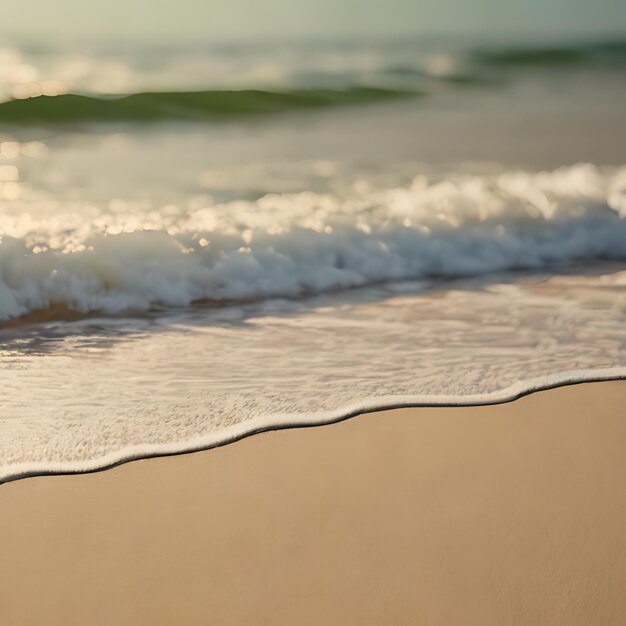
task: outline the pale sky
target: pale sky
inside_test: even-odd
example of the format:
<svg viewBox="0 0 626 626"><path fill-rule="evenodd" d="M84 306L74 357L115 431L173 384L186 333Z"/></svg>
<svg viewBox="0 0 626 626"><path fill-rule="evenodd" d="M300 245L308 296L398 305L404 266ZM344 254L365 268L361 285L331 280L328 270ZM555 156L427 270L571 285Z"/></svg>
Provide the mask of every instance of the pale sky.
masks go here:
<svg viewBox="0 0 626 626"><path fill-rule="evenodd" d="M53 39L91 37L140 38L178 40L184 37L195 39L266 39L278 36L282 38L315 38L340 35L353 36L434 33L501 33L575 35L612 35L626 33L626 0L169 0L2 0L0 35L16 34Z"/></svg>

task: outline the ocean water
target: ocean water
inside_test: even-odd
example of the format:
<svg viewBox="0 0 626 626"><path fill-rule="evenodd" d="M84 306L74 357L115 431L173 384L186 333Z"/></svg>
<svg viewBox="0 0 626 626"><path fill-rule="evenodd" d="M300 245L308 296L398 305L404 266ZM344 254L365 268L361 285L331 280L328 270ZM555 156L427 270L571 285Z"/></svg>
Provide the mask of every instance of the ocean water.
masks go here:
<svg viewBox="0 0 626 626"><path fill-rule="evenodd" d="M0 480L40 473L92 470L132 458L210 447L267 428L332 421L361 411L408 404L473 404L508 400L527 391L573 382L626 375L626 122L625 45L617 40L551 44L441 40L391 42L157 47L101 42L76 49L13 41L0 54L0 379L6 391L0 404Z"/></svg>

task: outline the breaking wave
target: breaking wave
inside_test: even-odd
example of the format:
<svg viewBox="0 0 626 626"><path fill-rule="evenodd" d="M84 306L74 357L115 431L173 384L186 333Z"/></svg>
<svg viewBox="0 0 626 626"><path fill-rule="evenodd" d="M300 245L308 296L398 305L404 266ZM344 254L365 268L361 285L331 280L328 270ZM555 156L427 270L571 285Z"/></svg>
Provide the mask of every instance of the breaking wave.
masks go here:
<svg viewBox="0 0 626 626"><path fill-rule="evenodd" d="M5 320L52 307L88 312L116 313L131 310L145 310L155 305L182 306L205 299L217 302L297 296L394 280L470 276L506 270L543 268L559 264L606 259L626 260L626 169L600 169L592 165L579 165L548 172L511 171L492 176L455 175L435 182L417 176L408 187L360 189L345 197L309 192L265 196L259 199L185 208L170 205L150 211L125 205L124 210L85 208L52 209L47 213L36 206L0 216L0 318Z"/></svg>

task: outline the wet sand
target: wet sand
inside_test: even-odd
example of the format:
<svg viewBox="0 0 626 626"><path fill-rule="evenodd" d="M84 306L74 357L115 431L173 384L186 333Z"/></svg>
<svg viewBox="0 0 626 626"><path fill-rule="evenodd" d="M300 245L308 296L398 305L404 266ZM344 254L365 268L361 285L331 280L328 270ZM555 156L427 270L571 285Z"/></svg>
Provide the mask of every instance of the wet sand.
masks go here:
<svg viewBox="0 0 626 626"><path fill-rule="evenodd" d="M626 381L572 386L535 394L506 405L468 408L405 409L361 416L336 425L262 434L213 451L135 462L94 475L31 478L0 486L0 622L2 626L143 625L407 625L619 625L626 620Z"/></svg>

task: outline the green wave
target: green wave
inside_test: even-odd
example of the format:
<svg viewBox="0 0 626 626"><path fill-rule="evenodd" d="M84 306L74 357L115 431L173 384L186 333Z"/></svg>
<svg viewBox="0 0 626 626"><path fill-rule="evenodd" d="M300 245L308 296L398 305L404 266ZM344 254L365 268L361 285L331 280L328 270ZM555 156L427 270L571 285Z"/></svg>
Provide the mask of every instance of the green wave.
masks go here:
<svg viewBox="0 0 626 626"><path fill-rule="evenodd" d="M626 40L612 40L574 46L536 47L510 47L480 50L476 52L475 56L478 61L487 65L506 66L556 66L585 64L589 63L614 65L618 64L622 65L626 60Z"/></svg>
<svg viewBox="0 0 626 626"><path fill-rule="evenodd" d="M0 123L23 124L36 124L102 122L146 122L164 120L208 120L271 114L301 109L363 104L423 95L418 91L384 89L373 87L352 87L345 89L299 89L279 92L256 90L224 91L164 92L139 93L118 97L101 97L72 94L53 96L39 96L0 103Z"/></svg>

